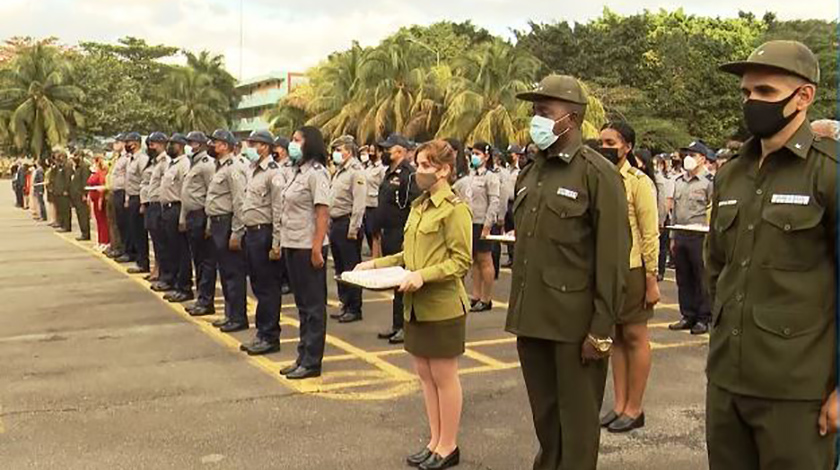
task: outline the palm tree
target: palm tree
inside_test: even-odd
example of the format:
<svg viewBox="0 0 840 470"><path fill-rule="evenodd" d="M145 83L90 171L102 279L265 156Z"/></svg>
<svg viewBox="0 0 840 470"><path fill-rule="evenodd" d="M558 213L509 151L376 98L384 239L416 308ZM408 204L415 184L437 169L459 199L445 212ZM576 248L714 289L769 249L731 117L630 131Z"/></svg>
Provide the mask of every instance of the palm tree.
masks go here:
<svg viewBox="0 0 840 470"><path fill-rule="evenodd" d="M0 121L6 135L11 138L18 150L30 153L35 156L43 156L51 146L66 143L74 126L84 126L84 118L77 108L77 103L83 96L82 90L68 82L71 75L69 63L62 57L58 48L45 44L37 43L29 47L21 49L8 68L0 70Z"/></svg>
<svg viewBox="0 0 840 470"><path fill-rule="evenodd" d="M346 134L356 134L361 116L365 109L365 101L361 96L361 69L366 59L366 51L355 41L353 45L348 51L332 55L327 62L314 70L310 78L313 85L313 99L309 101L306 108L311 117L306 124L320 127L327 137L335 137Z"/></svg>
<svg viewBox="0 0 840 470"><path fill-rule="evenodd" d="M175 128L184 131L200 130L206 132L211 132L215 129L226 126L227 97L215 87L211 76L191 68L175 68L167 79L167 94L173 109L172 123Z"/></svg>
<svg viewBox="0 0 840 470"><path fill-rule="evenodd" d="M205 50L196 55L188 51L182 51L187 59L187 66L200 73L208 75L211 79L213 86L221 93L228 98L228 109L235 109L240 99L240 97L236 91L236 80L224 67L224 55L215 55Z"/></svg>
<svg viewBox="0 0 840 470"><path fill-rule="evenodd" d="M265 120L269 123L271 131L276 135L290 136L295 130L306 124L308 115L307 109L314 96L314 89L311 81L300 85L287 95L279 100L276 107L271 109L265 113Z"/></svg>

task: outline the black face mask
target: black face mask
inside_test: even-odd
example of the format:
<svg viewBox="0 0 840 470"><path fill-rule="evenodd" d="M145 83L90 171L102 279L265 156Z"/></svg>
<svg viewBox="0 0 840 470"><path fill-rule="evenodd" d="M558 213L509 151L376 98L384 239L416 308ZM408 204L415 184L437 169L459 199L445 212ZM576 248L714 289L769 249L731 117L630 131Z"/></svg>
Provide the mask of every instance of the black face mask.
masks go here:
<svg viewBox="0 0 840 470"><path fill-rule="evenodd" d="M603 156L608 160L615 165L617 165L619 161L618 150L614 148L599 147L599 148L595 149Z"/></svg>
<svg viewBox="0 0 840 470"><path fill-rule="evenodd" d="M174 145L169 145L167 148L166 152L169 157L174 158L178 157L179 153L177 147Z"/></svg>
<svg viewBox="0 0 840 470"><path fill-rule="evenodd" d="M384 165L389 166L390 166L392 160L391 155L392 154L388 151L382 153L381 160Z"/></svg>
<svg viewBox="0 0 840 470"><path fill-rule="evenodd" d="M750 133L759 138L769 138L781 131L799 114L798 110L786 117L784 115L784 109L789 102L798 94L800 88L797 88L790 96L780 101L774 102L770 102L754 100L747 100L743 106L744 115L746 126Z"/></svg>
<svg viewBox="0 0 840 470"><path fill-rule="evenodd" d="M217 154L213 145L210 145L207 150L207 153L210 157L215 159L217 156Z"/></svg>
<svg viewBox="0 0 840 470"><path fill-rule="evenodd" d="M135 150L134 145L130 144L125 145L125 149L129 154L133 154Z"/></svg>
<svg viewBox="0 0 840 470"><path fill-rule="evenodd" d="M147 155L153 159L157 157L160 153L159 150L152 148L148 148L147 151Z"/></svg>

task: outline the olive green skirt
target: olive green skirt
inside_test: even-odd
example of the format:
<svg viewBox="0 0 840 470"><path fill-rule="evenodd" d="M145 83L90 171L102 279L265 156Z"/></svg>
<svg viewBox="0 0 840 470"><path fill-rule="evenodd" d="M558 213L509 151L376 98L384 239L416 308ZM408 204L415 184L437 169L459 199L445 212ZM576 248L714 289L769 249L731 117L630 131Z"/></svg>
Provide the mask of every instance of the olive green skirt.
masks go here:
<svg viewBox="0 0 840 470"><path fill-rule="evenodd" d="M624 305L618 317L617 325L645 323L653 318L654 312L653 308L645 308L646 282L646 273L644 268L635 268L630 270L627 280Z"/></svg>
<svg viewBox="0 0 840 470"><path fill-rule="evenodd" d="M414 356L428 358L452 358L462 355L465 350L466 315L462 315L456 318L443 321L421 322L413 318L404 325L405 340L404 347L406 351Z"/></svg>

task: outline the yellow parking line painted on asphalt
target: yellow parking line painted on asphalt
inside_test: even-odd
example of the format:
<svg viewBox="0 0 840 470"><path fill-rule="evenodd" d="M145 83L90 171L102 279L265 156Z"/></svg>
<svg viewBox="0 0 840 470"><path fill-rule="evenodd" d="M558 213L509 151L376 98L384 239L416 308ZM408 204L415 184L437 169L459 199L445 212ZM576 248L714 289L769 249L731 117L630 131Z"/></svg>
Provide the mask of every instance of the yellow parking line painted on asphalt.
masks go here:
<svg viewBox="0 0 840 470"><path fill-rule="evenodd" d="M482 340L465 343L465 347L475 347L496 345L503 344L516 343L516 337L512 337L498 338L500 339Z"/></svg>
<svg viewBox="0 0 840 470"><path fill-rule="evenodd" d="M2 406L0 406L0 434L4 434L6 431L2 417Z"/></svg>
<svg viewBox="0 0 840 470"><path fill-rule="evenodd" d="M481 353L475 351L470 349L465 349L464 355L469 358L479 362L489 367L492 367L500 370L506 368L509 364L497 360L491 357Z"/></svg>
<svg viewBox="0 0 840 470"><path fill-rule="evenodd" d="M708 338L704 339L706 340L690 341L681 342L665 344L650 342L651 348L653 350L670 349L684 347L688 347L692 346L708 344Z"/></svg>
<svg viewBox="0 0 840 470"><path fill-rule="evenodd" d="M679 304L666 304L662 303L664 304L658 304L654 307L657 309L679 309Z"/></svg>

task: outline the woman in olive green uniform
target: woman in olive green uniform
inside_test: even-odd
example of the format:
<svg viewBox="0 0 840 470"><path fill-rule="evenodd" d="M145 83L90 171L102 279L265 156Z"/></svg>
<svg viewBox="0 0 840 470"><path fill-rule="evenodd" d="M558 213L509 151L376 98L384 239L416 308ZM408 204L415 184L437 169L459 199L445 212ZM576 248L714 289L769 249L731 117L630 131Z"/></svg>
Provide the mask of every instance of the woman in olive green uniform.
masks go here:
<svg viewBox="0 0 840 470"><path fill-rule="evenodd" d="M443 469L458 465L460 453L456 443L462 404L462 394L457 368L457 359L464 351L466 312L469 308L469 300L462 280L471 266L472 224L469 206L453 193L450 183L455 173L455 152L446 141L437 140L422 145L417 151L417 185L426 192L414 202L406 224L404 252L361 264L356 269L366 269L403 266L410 272L399 289L406 293L404 302L405 328L405 348L412 356L421 382L432 436L427 447L407 459L409 464L424 469Z"/></svg>

